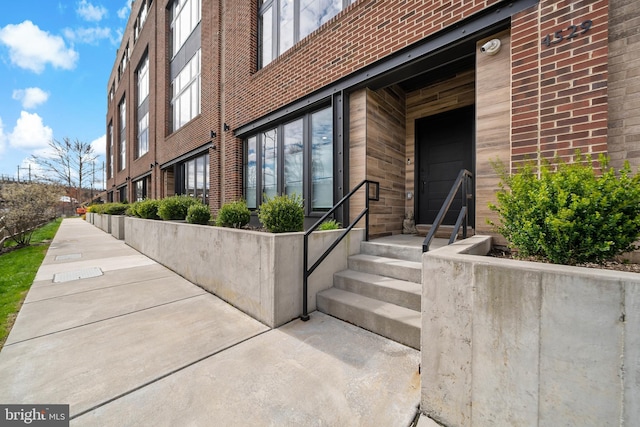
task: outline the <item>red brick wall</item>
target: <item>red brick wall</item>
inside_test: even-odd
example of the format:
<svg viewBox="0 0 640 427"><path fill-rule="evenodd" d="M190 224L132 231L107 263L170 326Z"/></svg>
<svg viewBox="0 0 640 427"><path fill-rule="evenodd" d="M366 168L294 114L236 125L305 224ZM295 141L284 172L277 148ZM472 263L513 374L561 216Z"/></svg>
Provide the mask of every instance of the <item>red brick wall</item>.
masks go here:
<svg viewBox="0 0 640 427"><path fill-rule="evenodd" d="M512 20L512 128L511 132L512 152L512 161L515 165L525 159L541 158L571 160L576 150L592 154L596 159L598 154L607 152L607 74L608 0L557 1L543 0L540 4L514 16ZM592 20L592 27L584 35L579 27L575 38L568 39L570 24L579 26L586 20ZM557 30L565 39L547 46L541 42L548 33L553 40Z"/></svg>

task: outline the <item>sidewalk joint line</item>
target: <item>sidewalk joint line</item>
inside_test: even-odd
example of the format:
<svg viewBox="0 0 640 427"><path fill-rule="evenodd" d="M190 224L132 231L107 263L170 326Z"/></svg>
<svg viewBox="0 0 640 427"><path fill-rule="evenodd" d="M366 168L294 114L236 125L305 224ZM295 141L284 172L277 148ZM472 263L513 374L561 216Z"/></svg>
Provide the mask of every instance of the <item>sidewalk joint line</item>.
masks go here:
<svg viewBox="0 0 640 427"><path fill-rule="evenodd" d="M105 289L109 289L123 286L132 285L136 285L154 280L162 279L167 278L172 276L171 273L170 275L153 278L145 279L132 282L124 283L97 288L93 289L81 290L80 291L67 294L54 296L33 301L26 302L23 304L30 304L59 298L63 298L69 296L77 295L90 292L99 291ZM58 284L48 284L54 286L64 284L63 282ZM36 287L31 289L37 289ZM104 276L99 277L105 277Z"/></svg>
<svg viewBox="0 0 640 427"><path fill-rule="evenodd" d="M152 309L175 303L193 298L203 296L205 296L209 293L205 292L187 297L144 308L134 311L93 321L79 325L63 329L40 335L14 342L8 344L5 342L4 348L36 339L41 338L76 329L95 324L101 322L135 314Z"/></svg>
<svg viewBox="0 0 640 427"><path fill-rule="evenodd" d="M126 396L133 393L161 380L201 362L218 354L224 351L229 350L247 341L262 335L274 329L269 328L269 329L259 332L240 341L218 350L210 354L204 356L175 369L136 387L111 398L103 402L97 404L92 407L73 415L69 417L69 421L79 417Z"/></svg>

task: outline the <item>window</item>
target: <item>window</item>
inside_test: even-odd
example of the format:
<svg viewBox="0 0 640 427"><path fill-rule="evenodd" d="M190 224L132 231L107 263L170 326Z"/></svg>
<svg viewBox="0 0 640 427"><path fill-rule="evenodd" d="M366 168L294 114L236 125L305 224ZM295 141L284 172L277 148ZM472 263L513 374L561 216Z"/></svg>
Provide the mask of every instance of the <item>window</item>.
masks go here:
<svg viewBox="0 0 640 427"><path fill-rule="evenodd" d="M200 200L205 204L209 203L210 172L209 161L209 155L207 154L186 161L179 166L181 178L177 189L179 194L185 194Z"/></svg>
<svg viewBox="0 0 640 427"><path fill-rule="evenodd" d="M119 198L119 202L126 202L128 201L127 196L127 187L126 185L124 186L119 188L118 190Z"/></svg>
<svg viewBox="0 0 640 427"><path fill-rule="evenodd" d="M115 82L113 82L110 89L109 94L109 103L113 101L114 96L115 92Z"/></svg>
<svg viewBox="0 0 640 427"><path fill-rule="evenodd" d="M259 12L260 30L259 51L259 66L264 67L281 54L332 18L343 9L357 0L261 0Z"/></svg>
<svg viewBox="0 0 640 427"><path fill-rule="evenodd" d="M138 80L138 102L137 115L138 119L137 146L137 158L147 153L149 149L149 104L148 100L149 96L149 63L148 56L145 56L137 72Z"/></svg>
<svg viewBox="0 0 640 427"><path fill-rule="evenodd" d="M136 201L141 201L147 198L147 178L145 177L134 182L135 194Z"/></svg>
<svg viewBox="0 0 640 427"><path fill-rule="evenodd" d="M147 17L148 11L148 7L152 1L147 2L146 0L142 0L143 2L141 6L139 14L134 25L134 41L136 41L139 35L139 34L143 27Z"/></svg>
<svg viewBox="0 0 640 427"><path fill-rule="evenodd" d="M119 125L120 123L119 142L120 147L119 154L119 170L125 169L126 165L126 98L123 97L122 101L119 105Z"/></svg>
<svg viewBox="0 0 640 427"><path fill-rule="evenodd" d="M200 50L198 50L172 82L172 102L171 100L173 115L173 131L177 130L200 113L200 69L201 65L200 54Z"/></svg>
<svg viewBox="0 0 640 427"><path fill-rule="evenodd" d="M198 24L201 18L200 9L201 9L200 0L175 0L172 9L172 20L171 24L172 40L172 56L175 56L184 44Z"/></svg>
<svg viewBox="0 0 640 427"><path fill-rule="evenodd" d="M109 157L108 162L108 178L113 178L114 166L113 168L114 162L114 145L113 128L113 124L111 121L108 126L108 136L109 140L108 153Z"/></svg>
<svg viewBox="0 0 640 427"><path fill-rule="evenodd" d="M299 194L304 198L307 213L326 210L334 205L333 110L331 106L318 110L312 111L299 117L247 138L244 143L243 182L244 197L250 209L256 209L264 200L264 196L271 197L280 194Z"/></svg>

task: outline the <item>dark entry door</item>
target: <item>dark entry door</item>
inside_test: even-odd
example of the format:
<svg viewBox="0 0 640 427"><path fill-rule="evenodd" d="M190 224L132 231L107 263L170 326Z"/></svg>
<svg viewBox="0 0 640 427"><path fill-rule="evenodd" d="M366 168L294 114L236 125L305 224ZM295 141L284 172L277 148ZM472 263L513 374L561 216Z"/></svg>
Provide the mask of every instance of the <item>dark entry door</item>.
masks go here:
<svg viewBox="0 0 640 427"><path fill-rule="evenodd" d="M470 106L427 117L416 121L416 148L418 156L416 192L417 196L416 217L418 224L432 224L445 200L459 172L463 168L473 172L472 158L475 110L474 106ZM454 225L461 206L461 202L459 194L455 199L442 224ZM474 212L472 198L469 215L469 224L473 225Z"/></svg>

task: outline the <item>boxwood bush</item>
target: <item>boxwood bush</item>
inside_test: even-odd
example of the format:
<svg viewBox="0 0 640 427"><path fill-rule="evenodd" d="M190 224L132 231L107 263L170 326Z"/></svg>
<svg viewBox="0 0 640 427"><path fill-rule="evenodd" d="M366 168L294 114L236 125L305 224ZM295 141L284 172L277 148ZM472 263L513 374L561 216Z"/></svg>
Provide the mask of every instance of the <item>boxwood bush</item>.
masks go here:
<svg viewBox="0 0 640 427"><path fill-rule="evenodd" d="M160 200L158 208L158 216L164 220L185 220L187 215L188 208L195 204L202 204L201 200L185 195L178 195L165 198Z"/></svg>
<svg viewBox="0 0 640 427"><path fill-rule="evenodd" d="M186 219L188 223L206 225L209 221L211 217L211 213L209 207L203 204L194 204L189 206L187 212Z"/></svg>
<svg viewBox="0 0 640 427"><path fill-rule="evenodd" d="M216 225L223 227L240 228L249 223L251 214L247 206L245 201L240 200L238 201L228 202L223 205L218 213L216 220Z"/></svg>
<svg viewBox="0 0 640 427"><path fill-rule="evenodd" d="M146 219L159 219L158 211L160 203L160 201L155 199L147 199L136 203L135 212L135 216Z"/></svg>
<svg viewBox="0 0 640 427"><path fill-rule="evenodd" d="M615 170L608 166L608 159L602 156L599 160L601 171L595 169L590 157L583 158L579 156L574 164L559 163L555 169L543 164L538 175L533 165L527 164L517 173L510 176L500 164L494 165L500 174L501 180L496 204L490 204L490 208L499 214L500 224L495 226L498 232L504 236L519 256L540 258L558 264L572 265L589 262L599 263L637 248L634 244L640 235L640 174L632 175L628 162L616 175Z"/></svg>
<svg viewBox="0 0 640 427"><path fill-rule="evenodd" d="M260 205L258 213L259 220L268 231L273 233L292 232L303 231L304 213L303 202L301 196L297 195L289 196L288 194L271 198L267 198L265 202Z"/></svg>

